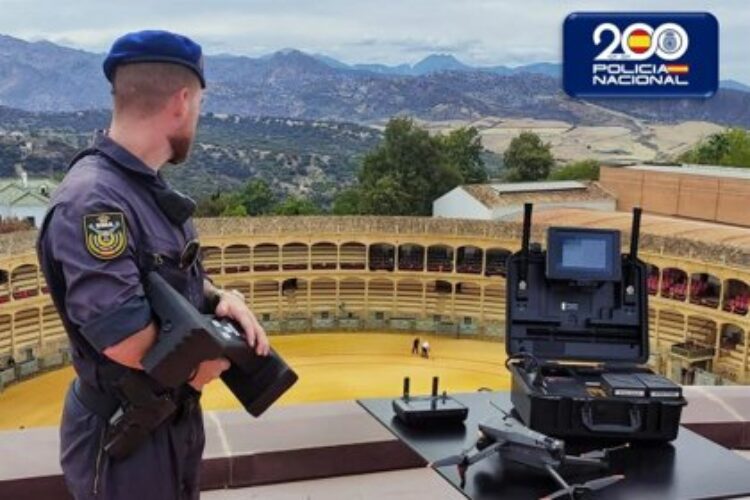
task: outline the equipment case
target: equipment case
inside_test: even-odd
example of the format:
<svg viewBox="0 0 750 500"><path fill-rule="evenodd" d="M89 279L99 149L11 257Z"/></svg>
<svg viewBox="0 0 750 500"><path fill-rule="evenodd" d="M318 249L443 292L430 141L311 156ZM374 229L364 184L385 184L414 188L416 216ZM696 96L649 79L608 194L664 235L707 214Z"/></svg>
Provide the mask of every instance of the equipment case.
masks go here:
<svg viewBox="0 0 750 500"><path fill-rule="evenodd" d="M543 251L538 244L530 245L532 205L526 204L522 248L507 259L506 348L512 380L511 400L518 415L527 426L545 434L560 437L669 441L677 437L682 407L686 405L680 386L652 372L644 366L649 357L647 267L637 256L640 209L634 209L630 254L620 254L620 231L594 229L550 227L547 234L547 249Z"/></svg>

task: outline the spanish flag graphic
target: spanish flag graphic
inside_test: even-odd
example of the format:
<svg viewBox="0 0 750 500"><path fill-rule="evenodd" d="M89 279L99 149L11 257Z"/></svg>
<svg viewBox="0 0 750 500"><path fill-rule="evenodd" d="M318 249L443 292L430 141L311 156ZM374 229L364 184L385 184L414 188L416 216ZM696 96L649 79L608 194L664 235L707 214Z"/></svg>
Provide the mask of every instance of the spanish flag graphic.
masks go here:
<svg viewBox="0 0 750 500"><path fill-rule="evenodd" d="M648 32L642 29L637 29L632 32L628 37L627 42L628 46L633 53L640 54L646 52L651 46L652 41L651 36Z"/></svg>
<svg viewBox="0 0 750 500"><path fill-rule="evenodd" d="M689 71L689 65L685 64L667 64L666 67L667 72L671 74L687 74Z"/></svg>

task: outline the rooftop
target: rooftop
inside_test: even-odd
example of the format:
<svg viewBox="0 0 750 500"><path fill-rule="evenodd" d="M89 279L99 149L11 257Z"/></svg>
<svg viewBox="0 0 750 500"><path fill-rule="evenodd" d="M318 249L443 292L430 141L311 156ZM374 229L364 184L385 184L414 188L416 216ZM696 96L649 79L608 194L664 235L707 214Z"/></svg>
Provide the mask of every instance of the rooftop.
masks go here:
<svg viewBox="0 0 750 500"><path fill-rule="evenodd" d="M58 182L48 178L33 178L24 180L18 177L12 178L0 178L0 205L47 206L50 194L59 184Z"/></svg>
<svg viewBox="0 0 750 500"><path fill-rule="evenodd" d="M632 170L640 170L656 172L680 174L719 177L750 180L750 168L701 165L686 164L681 166L636 165L625 167Z"/></svg>
<svg viewBox="0 0 750 500"><path fill-rule="evenodd" d="M714 244L738 247L750 253L750 229L741 227L702 221L643 213L641 224L641 230L643 234L686 240L708 244ZM568 226L618 229L624 232L629 232L631 226L632 214L628 212L605 212L571 208L556 208L536 211L533 216L533 225L563 225Z"/></svg>
<svg viewBox="0 0 750 500"><path fill-rule="evenodd" d="M614 200L614 196L596 182L586 181L558 181L554 182L545 181L541 182L506 183L500 184L473 184L460 187L488 208L522 205L528 201L536 204L600 200L605 201Z"/></svg>

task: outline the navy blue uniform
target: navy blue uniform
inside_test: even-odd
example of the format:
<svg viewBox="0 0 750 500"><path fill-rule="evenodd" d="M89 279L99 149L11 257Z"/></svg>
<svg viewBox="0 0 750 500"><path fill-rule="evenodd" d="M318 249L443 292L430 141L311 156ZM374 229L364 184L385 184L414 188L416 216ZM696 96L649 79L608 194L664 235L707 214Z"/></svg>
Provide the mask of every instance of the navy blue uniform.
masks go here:
<svg viewBox="0 0 750 500"><path fill-rule="evenodd" d="M180 194L172 190L160 175L105 135L98 135L92 149L75 162L54 194L38 240L39 259L53 298L69 336L75 369L82 384L108 395L114 394L106 369L126 370L104 356L103 351L145 327L153 318L142 284L142 279L149 270L156 270L197 307L204 310L203 283L205 275L199 263L181 265L179 256L188 243L197 238L190 216L190 206ZM66 396L61 429L61 463L68 487L76 498L139 499L197 498L199 493L199 470L204 441L202 416L195 391L185 388L191 394L176 415L156 429L146 443L125 459L113 460L101 449L108 421L85 404L72 388Z"/></svg>

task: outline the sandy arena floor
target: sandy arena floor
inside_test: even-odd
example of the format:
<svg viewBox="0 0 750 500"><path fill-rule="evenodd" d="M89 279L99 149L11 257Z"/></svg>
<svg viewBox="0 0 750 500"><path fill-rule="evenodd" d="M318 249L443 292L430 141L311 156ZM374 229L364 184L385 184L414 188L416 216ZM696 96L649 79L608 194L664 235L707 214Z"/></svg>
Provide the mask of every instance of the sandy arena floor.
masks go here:
<svg viewBox="0 0 750 500"><path fill-rule="evenodd" d="M359 333L305 334L273 337L272 344L300 376L300 381L280 400L282 404L355 399L359 398L396 396L400 394L404 375L411 377L412 394L429 394L432 376L439 376L441 388L451 392L470 392L482 387L509 389L509 377L503 366L505 358L505 347L503 343L427 336L432 348L431 360L410 355L412 335ZM66 367L11 386L0 394L0 429L58 425L63 398L74 373L71 367ZM233 396L221 382L217 381L206 387L202 400L204 409L230 409L241 408Z"/></svg>

